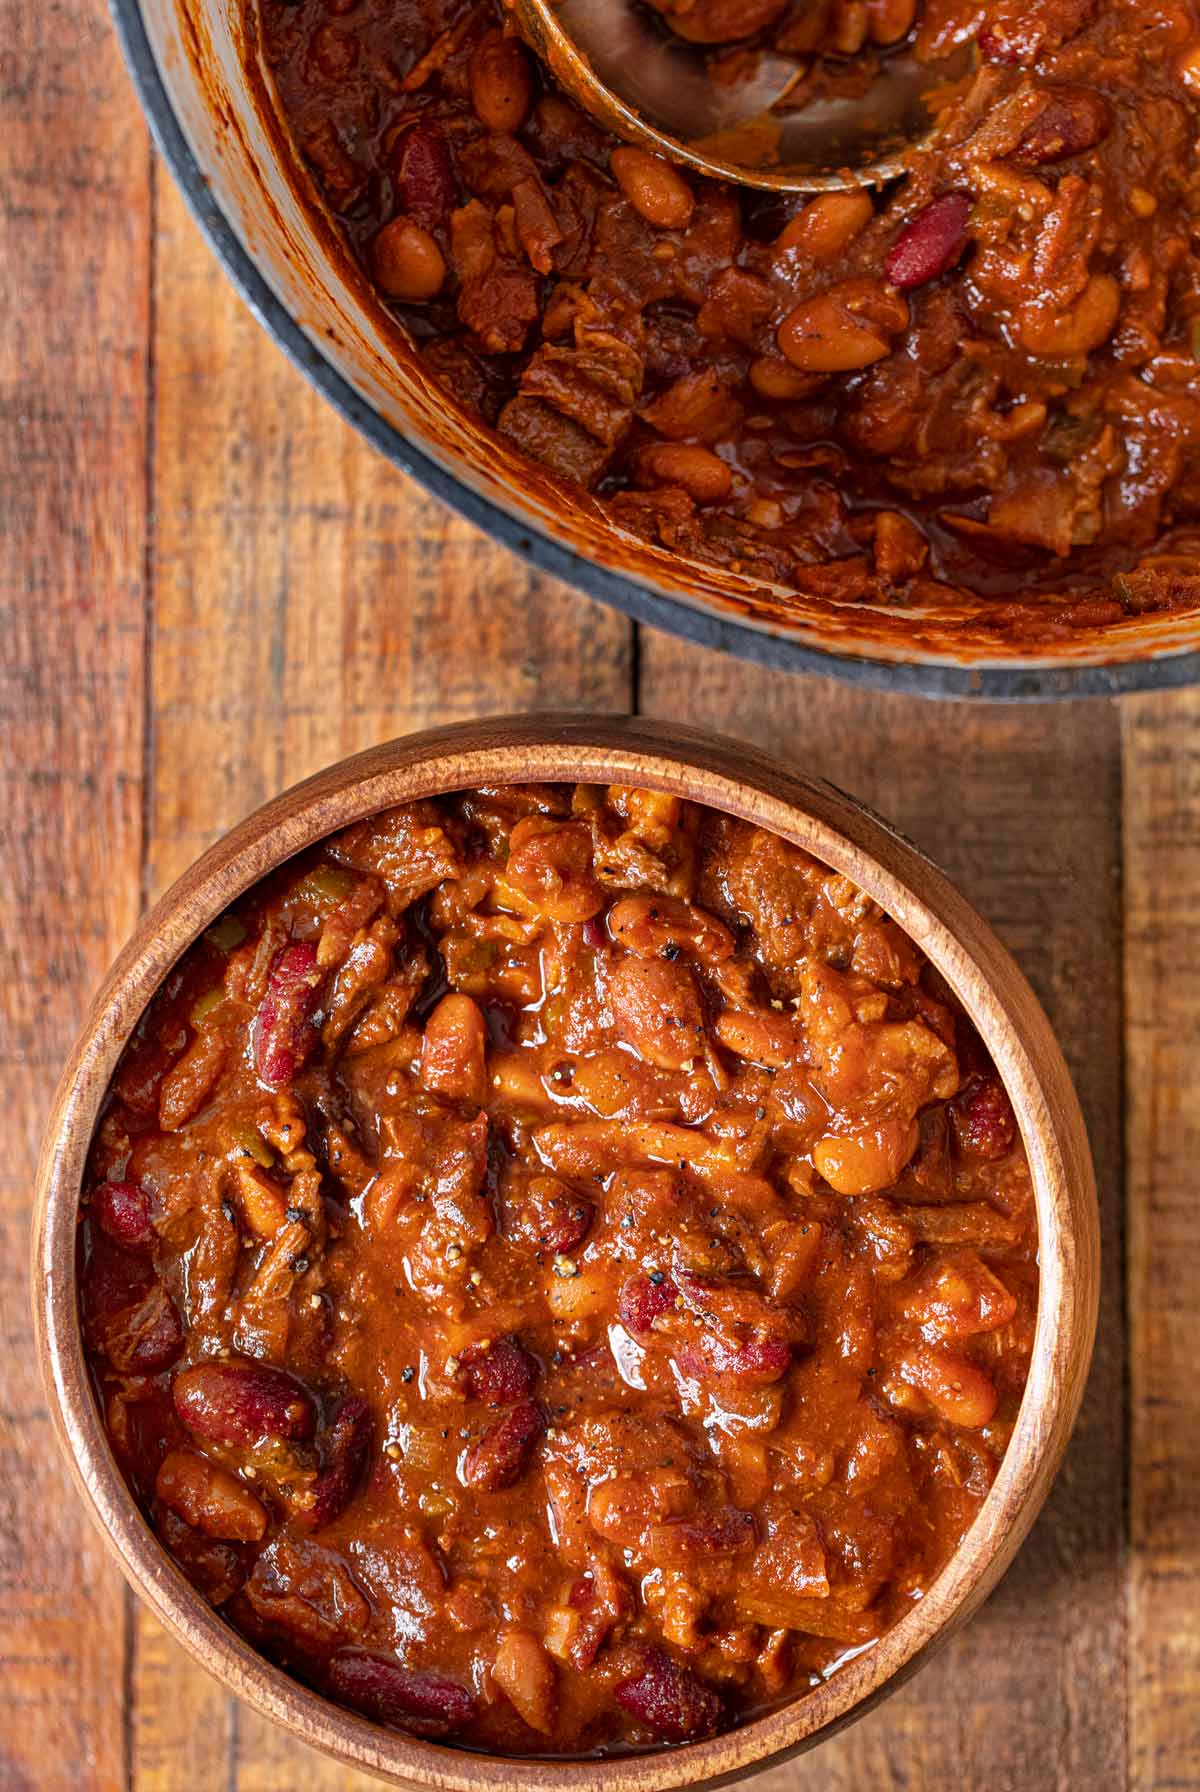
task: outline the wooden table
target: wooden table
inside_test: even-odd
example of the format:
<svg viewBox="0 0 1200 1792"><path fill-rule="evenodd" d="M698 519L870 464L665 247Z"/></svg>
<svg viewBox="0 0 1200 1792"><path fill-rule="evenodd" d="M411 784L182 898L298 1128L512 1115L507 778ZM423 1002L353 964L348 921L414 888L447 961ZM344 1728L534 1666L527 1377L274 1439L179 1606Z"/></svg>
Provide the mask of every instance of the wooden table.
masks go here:
<svg viewBox="0 0 1200 1792"><path fill-rule="evenodd" d="M290 1792L369 1784L292 1744L191 1665L124 1588L69 1494L31 1358L25 1275L29 1190L41 1118L88 993L144 905L216 834L267 796L341 754L433 720L521 708L639 709L741 733L834 779L886 813L943 863L1007 938L1046 1000L1078 1079L1099 1170L1105 1252L1099 1346L1084 1412L1061 1480L1021 1559L984 1612L912 1685L846 1735L760 1782L763 1791L1040 1792L1200 1788L1200 1075L1200 693L1008 710L925 705L760 671L633 626L508 557L376 458L296 375L235 299L152 153L99 0L37 6L5 0L0 167L2 600L0 725L3 729L2 1055L9 1125L0 1166L4 1362L0 1785L12 1792Z"/></svg>

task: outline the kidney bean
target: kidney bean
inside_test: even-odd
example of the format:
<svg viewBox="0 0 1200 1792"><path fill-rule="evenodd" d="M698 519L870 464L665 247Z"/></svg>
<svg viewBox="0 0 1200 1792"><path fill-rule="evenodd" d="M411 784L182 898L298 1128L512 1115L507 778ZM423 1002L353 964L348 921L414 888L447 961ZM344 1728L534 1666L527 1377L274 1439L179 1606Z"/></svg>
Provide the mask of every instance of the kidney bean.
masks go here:
<svg viewBox="0 0 1200 1792"><path fill-rule="evenodd" d="M570 1253L583 1241L591 1227L595 1210L591 1203L554 1177L544 1176L532 1179L506 1230L515 1240L552 1255Z"/></svg>
<svg viewBox="0 0 1200 1792"><path fill-rule="evenodd" d="M601 950L608 944L603 920L598 915L588 918L582 925L582 936L584 943L594 950Z"/></svg>
<svg viewBox="0 0 1200 1792"><path fill-rule="evenodd" d="M527 1400L513 1407L492 1425L466 1452L461 1469L461 1479L466 1486L488 1492L496 1491L514 1484L521 1476L529 1456L545 1427L544 1414L534 1402Z"/></svg>
<svg viewBox="0 0 1200 1792"><path fill-rule="evenodd" d="M405 1728L426 1736L442 1736L462 1728L474 1716L474 1701L462 1684L437 1675L409 1670L389 1658L355 1651L341 1651L329 1662L328 1679L334 1696L379 1722Z"/></svg>
<svg viewBox="0 0 1200 1792"><path fill-rule="evenodd" d="M329 1431L323 1450L323 1467L312 1489L313 1503L299 1519L306 1529L316 1531L333 1522L347 1506L359 1487L371 1453L374 1434L374 1421L366 1401L351 1396L343 1402Z"/></svg>
<svg viewBox="0 0 1200 1792"><path fill-rule="evenodd" d="M305 1442L312 1438L317 1416L313 1399L297 1380L285 1371L251 1360L225 1361L209 1360L184 1369L175 1378L172 1395L179 1418L196 1435L213 1442L250 1447L269 1441Z"/></svg>
<svg viewBox="0 0 1200 1792"><path fill-rule="evenodd" d="M408 216L400 216L390 221L377 233L370 250L372 271L377 284L386 295L410 303L423 303L436 296L445 282L446 264L442 251L431 233Z"/></svg>
<svg viewBox="0 0 1200 1792"><path fill-rule="evenodd" d="M157 1282L146 1300L129 1317L125 1330L127 1346L119 1350L114 1343L110 1343L109 1356L115 1368L132 1373L154 1373L171 1365L181 1353L184 1341L184 1328L178 1311L162 1284Z"/></svg>
<svg viewBox="0 0 1200 1792"><path fill-rule="evenodd" d="M534 90L533 75L528 54L519 40L494 29L485 35L470 58L469 77L472 104L477 116L492 131L512 135L520 129L530 111Z"/></svg>
<svg viewBox="0 0 1200 1792"><path fill-rule="evenodd" d="M675 1349L676 1359L684 1373L701 1382L724 1377L754 1385L766 1384L778 1380L790 1366L793 1354L791 1345L779 1338L752 1338L733 1347L711 1333L701 1333L696 1338L682 1342Z"/></svg>
<svg viewBox="0 0 1200 1792"><path fill-rule="evenodd" d="M246 1551L234 1543L206 1536L194 1528L161 1501L154 1514L154 1524L156 1532L171 1554L212 1606L221 1606L242 1587L247 1577Z"/></svg>
<svg viewBox="0 0 1200 1792"><path fill-rule="evenodd" d="M698 1557L739 1554L753 1548L757 1540L755 1520L751 1513L732 1507L725 1507L713 1512L671 1519L652 1527L649 1537L649 1553L655 1562L664 1565L683 1566Z"/></svg>
<svg viewBox="0 0 1200 1792"><path fill-rule="evenodd" d="M202 1455L187 1449L170 1452L159 1468L155 1486L157 1496L192 1527L207 1536L233 1542L258 1542L264 1537L269 1519L264 1505L231 1473Z"/></svg>
<svg viewBox="0 0 1200 1792"><path fill-rule="evenodd" d="M722 1700L716 1692L661 1650L646 1651L641 1672L615 1686L614 1697L619 1705L657 1733L671 1741L681 1742L713 1735L719 1727L723 1713Z"/></svg>
<svg viewBox="0 0 1200 1792"><path fill-rule="evenodd" d="M1088 90L1063 88L1052 93L1043 109L1026 130L1008 159L1023 169L1060 161L1081 154L1102 141L1111 128L1112 116L1109 106L1102 96Z"/></svg>
<svg viewBox="0 0 1200 1792"><path fill-rule="evenodd" d="M175 1306L144 1255L132 1253L114 1244L105 1234L92 1231L82 1277L83 1306L89 1339L121 1374L147 1374L166 1367L179 1356L183 1342L183 1327Z"/></svg>
<svg viewBox="0 0 1200 1792"><path fill-rule="evenodd" d="M986 26L978 34L977 41L980 53L986 62L999 66L1016 66L1021 63L1023 56L1022 46L1012 38Z"/></svg>
<svg viewBox="0 0 1200 1792"><path fill-rule="evenodd" d="M129 1250L143 1250L154 1242L155 1234L152 1222L152 1207L149 1192L135 1182L108 1182L100 1183L91 1196L90 1209L100 1227L113 1242Z"/></svg>
<svg viewBox="0 0 1200 1792"><path fill-rule="evenodd" d="M283 947L272 962L265 993L250 1026L251 1049L258 1078L270 1089L282 1089L290 1083L315 1046L318 1037L311 1019L323 973L317 966L316 946L309 942L296 942Z"/></svg>
<svg viewBox="0 0 1200 1792"><path fill-rule="evenodd" d="M991 1160L1003 1157L1013 1148L1017 1132L1015 1116L1008 1095L997 1077L972 1077L951 1103L949 1111L951 1125L959 1151L963 1156Z"/></svg>
<svg viewBox="0 0 1200 1792"><path fill-rule="evenodd" d="M472 1397L492 1406L512 1405L531 1394L539 1378L537 1363L513 1336L501 1337L488 1347L474 1346L463 1355L468 1389Z"/></svg>
<svg viewBox="0 0 1200 1792"><path fill-rule="evenodd" d="M635 1336L647 1336L652 1330L655 1319L674 1308L679 1292L675 1283L664 1274L657 1282L648 1275L637 1275L626 1280L622 1286L618 1303L619 1318L627 1330Z"/></svg>
<svg viewBox="0 0 1200 1792"><path fill-rule="evenodd" d="M646 151L631 147L623 147L613 151L610 160L610 167L623 195L632 207L654 228L679 230L687 227L695 209L695 196L685 180L669 163Z"/></svg>
<svg viewBox="0 0 1200 1792"><path fill-rule="evenodd" d="M445 227L458 199L458 185L449 148L443 133L435 123L422 120L406 131L399 141L395 155L395 177L403 213L430 234Z"/></svg>
<svg viewBox="0 0 1200 1792"><path fill-rule="evenodd" d="M967 243L967 228L972 202L968 193L952 192L935 199L904 227L885 260L886 274L891 283L900 290L908 290L929 282L946 272L960 257Z"/></svg>

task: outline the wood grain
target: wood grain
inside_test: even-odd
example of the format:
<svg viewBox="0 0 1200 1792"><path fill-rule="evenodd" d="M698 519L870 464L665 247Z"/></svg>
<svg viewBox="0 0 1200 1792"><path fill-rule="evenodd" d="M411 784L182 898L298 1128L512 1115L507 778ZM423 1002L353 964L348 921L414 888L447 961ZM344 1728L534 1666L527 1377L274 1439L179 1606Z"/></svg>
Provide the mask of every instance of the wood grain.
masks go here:
<svg viewBox="0 0 1200 1792"><path fill-rule="evenodd" d="M906 830L946 869L997 928L1039 991L1066 1051L1087 1116L1100 1186L1105 1255L1099 1342L1089 1392L1064 1473L1029 1544L987 1608L906 1690L820 1752L821 1783L831 1792L955 1785L968 1792L1058 1792L1062 1787L1119 1787L1125 1771L1124 1643L1121 1566L1125 1463L1121 1321L1121 1171L1119 822L1120 752L1115 709L1082 703L1023 711L927 704L851 691L832 682L781 680L653 632L642 639L640 701L646 711L738 733L847 788ZM766 1776L762 1792L789 1792L808 1783L801 1767Z"/></svg>
<svg viewBox="0 0 1200 1792"><path fill-rule="evenodd" d="M127 1780L123 1682L130 1600L66 1484L29 1346L26 1241L34 1161L54 1077L82 1016L87 992L136 917L140 850L145 542L145 380L149 279L148 146L101 6L29 7L2 0L0 125L0 566L0 1066L8 1123L0 1167L0 1336L5 1366L0 1452L4 1521L0 1531L0 1664L6 1720L0 1730L0 1783L11 1792L109 1791Z"/></svg>
<svg viewBox="0 0 1200 1792"><path fill-rule="evenodd" d="M39 1792L364 1792L374 1782L334 1767L226 1698L128 1598L87 1530L57 1462L30 1357L24 1262L31 1169L50 1087L92 987L144 901L236 815L317 764L421 721L533 705L627 706L632 662L628 625L524 569L428 502L366 450L294 375L237 304L161 173L153 235L149 146L99 0L39 8L5 0L0 106L0 625L0 723L5 743L0 821L0 1067L12 1122L0 1170L0 1335L9 1369L0 1426L5 1724L0 1732L0 1786ZM1100 1172L1106 1251L1100 1356L1068 1470L1021 1560L978 1621L908 1688L846 1736L757 1783L767 1792L925 1792L952 1783L963 1792L1200 1788L1199 1455L1200 1272L1192 1239L1200 1113L1194 1066L1200 1042L1200 698L1184 695L1011 713L922 706L751 670L650 634L641 651L641 707L744 734L856 791L899 822L950 870L1017 951L1055 1018L1081 1089ZM1122 1286L1122 1115L1127 1119L1129 1255Z"/></svg>
<svg viewBox="0 0 1200 1792"><path fill-rule="evenodd" d="M1140 1792L1200 1787L1200 1381L1200 1305L1196 1247L1197 1181L1200 1143L1200 848L1200 695L1184 692L1159 701L1130 700L1123 712L1129 1184L1128 1304L1131 1413L1129 1644L1131 1744L1130 1783Z"/></svg>

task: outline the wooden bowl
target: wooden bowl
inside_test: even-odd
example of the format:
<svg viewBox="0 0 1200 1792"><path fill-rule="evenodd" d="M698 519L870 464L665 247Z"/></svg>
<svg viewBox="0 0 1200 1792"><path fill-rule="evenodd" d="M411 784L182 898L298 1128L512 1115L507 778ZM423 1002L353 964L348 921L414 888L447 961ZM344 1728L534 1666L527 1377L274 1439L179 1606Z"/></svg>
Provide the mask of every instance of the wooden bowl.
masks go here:
<svg viewBox="0 0 1200 1792"><path fill-rule="evenodd" d="M1085 1130L1063 1058L1035 996L991 930L931 863L890 828L840 792L739 744L648 722L568 716L506 719L457 725L395 741L343 761L268 803L213 846L161 899L117 960L94 1002L56 1094L39 1170L34 1241L35 1318L49 1400L80 1491L128 1579L181 1642L232 1690L306 1742L403 1786L479 1792L520 1783L525 1792L647 1792L724 1782L804 1749L866 1710L972 1612L995 1585L1031 1526L1060 1463L1083 1390L1097 1315L1099 1241L1094 1184ZM398 802L480 784L531 780L608 781L660 788L767 826L855 881L904 927L956 992L995 1060L1018 1117L1036 1191L1041 1277L1036 1335L1028 1383L1009 1448L980 1514L927 1594L878 1643L815 1690L716 1739L607 1760L521 1762L428 1744L381 1728L323 1699L270 1663L223 1621L175 1567L136 1508L109 1448L85 1367L77 1309L75 1240L82 1176L95 1123L123 1046L168 969L227 905L278 864L337 828Z"/></svg>

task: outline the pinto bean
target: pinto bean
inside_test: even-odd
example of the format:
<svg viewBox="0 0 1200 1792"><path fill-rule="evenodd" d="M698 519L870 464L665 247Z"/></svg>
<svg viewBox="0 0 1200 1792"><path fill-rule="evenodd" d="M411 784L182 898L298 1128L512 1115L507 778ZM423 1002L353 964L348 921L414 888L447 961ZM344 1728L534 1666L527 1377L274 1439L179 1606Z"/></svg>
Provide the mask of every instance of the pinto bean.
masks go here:
<svg viewBox="0 0 1200 1792"><path fill-rule="evenodd" d="M264 1537L269 1519L265 1507L235 1475L196 1452L178 1449L169 1453L158 1470L155 1486L157 1497L191 1526L208 1537L237 1542L258 1542Z"/></svg>
<svg viewBox="0 0 1200 1792"><path fill-rule="evenodd" d="M899 1307L907 1320L922 1327L926 1336L934 1340L957 1340L1000 1329L1010 1323L1017 1310L1017 1299L974 1250L966 1250L940 1261L935 1259L905 1291Z"/></svg>
<svg viewBox="0 0 1200 1792"><path fill-rule="evenodd" d="M916 1149L920 1137L916 1121L883 1121L856 1134L826 1137L813 1146L812 1161L818 1172L835 1191L844 1195L859 1195L890 1188Z"/></svg>
<svg viewBox="0 0 1200 1792"><path fill-rule="evenodd" d="M885 358L891 351L891 338L908 326L908 306L900 294L878 282L863 277L846 281L802 303L787 316L777 331L778 346L788 361L804 372L824 374L856 371Z"/></svg>
<svg viewBox="0 0 1200 1792"><path fill-rule="evenodd" d="M618 965L608 989L617 1032L645 1061L661 1069L682 1069L704 1048L704 1026L699 994L692 972L684 965L667 961L627 958Z"/></svg>
<svg viewBox="0 0 1200 1792"><path fill-rule="evenodd" d="M485 35L470 58L469 76L472 105L479 119L492 131L512 135L520 129L527 117L533 101L534 81L528 54L520 40L494 29Z"/></svg>
<svg viewBox="0 0 1200 1792"><path fill-rule="evenodd" d="M695 197L687 182L668 162L643 150L629 147L614 150L610 158L610 167L624 197L643 218L656 229L682 230L688 226L695 209Z"/></svg>
<svg viewBox="0 0 1200 1792"><path fill-rule="evenodd" d="M1089 354L1104 343L1112 333L1120 311L1121 295L1116 281L1109 274L1097 273L1091 276L1079 298L1063 311L1053 312L1036 302L1022 308L1016 318L1016 328L1021 345L1031 354L1042 359L1070 358Z"/></svg>
<svg viewBox="0 0 1200 1792"><path fill-rule="evenodd" d="M889 46L897 43L908 34L914 23L916 11L916 0L866 0L867 7L869 35L873 43L883 46Z"/></svg>
<svg viewBox="0 0 1200 1792"><path fill-rule="evenodd" d="M723 922L699 907L674 896L644 893L623 898L615 903L608 916L608 927L613 939L627 951L642 957L662 957L672 960L683 953L705 964L722 963L732 955L734 948L733 936Z"/></svg>
<svg viewBox="0 0 1200 1792"><path fill-rule="evenodd" d="M429 1015L422 1042L421 1079L426 1088L440 1095L482 1106L487 1096L486 1056L487 1036L486 1025L477 1004L467 995L450 993L441 1000Z"/></svg>
<svg viewBox="0 0 1200 1792"><path fill-rule="evenodd" d="M446 264L441 249L429 231L409 217L401 215L382 227L374 239L370 249L372 271L377 284L387 296L411 303L421 303L433 298L441 291L446 275Z"/></svg>
<svg viewBox="0 0 1200 1792"><path fill-rule="evenodd" d="M598 913L604 906L605 897L593 869L592 831L581 822L561 822L541 815L523 817L512 830L506 880L547 920L582 923Z"/></svg>
<svg viewBox="0 0 1200 1792"><path fill-rule="evenodd" d="M637 460L638 483L652 487L662 485L679 486L699 504L718 502L728 497L732 490L732 475L730 467L710 450L698 444L669 442L652 443L641 450Z"/></svg>
<svg viewBox="0 0 1200 1792"><path fill-rule="evenodd" d="M874 206L870 194L861 188L821 194L809 202L784 228L773 246L776 256L799 255L821 266L833 262L866 227L874 217Z"/></svg>
<svg viewBox="0 0 1200 1792"><path fill-rule="evenodd" d="M936 1413L950 1423L969 1429L977 1429L989 1423L994 1416L998 1400L996 1387L988 1375L966 1356L926 1344L918 1344L905 1351L896 1362L896 1370L901 1380L921 1393Z"/></svg>
<svg viewBox="0 0 1200 1792"><path fill-rule="evenodd" d="M554 1665L541 1642L529 1631L515 1627L504 1632L500 1639L492 1668L493 1678L528 1726L542 1734L550 1734L553 1728L557 1705L557 1683Z"/></svg>

